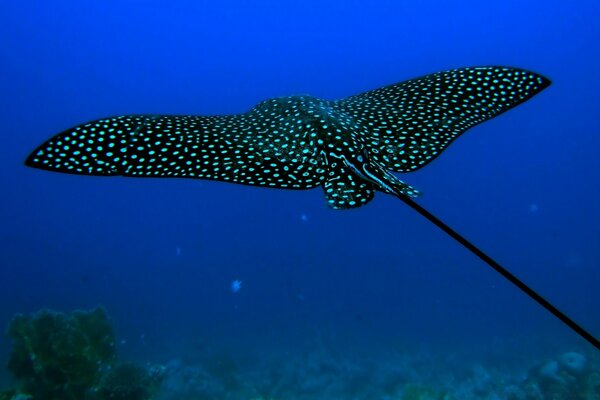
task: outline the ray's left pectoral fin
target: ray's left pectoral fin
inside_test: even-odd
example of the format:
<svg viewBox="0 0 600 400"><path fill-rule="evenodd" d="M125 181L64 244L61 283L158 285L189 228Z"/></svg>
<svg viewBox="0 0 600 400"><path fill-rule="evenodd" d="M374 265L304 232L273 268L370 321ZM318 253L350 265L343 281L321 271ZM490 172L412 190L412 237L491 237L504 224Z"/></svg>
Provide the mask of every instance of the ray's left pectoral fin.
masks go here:
<svg viewBox="0 0 600 400"><path fill-rule="evenodd" d="M323 184L323 187L328 205L334 209L347 209L356 208L366 204L374 198L374 191L373 186L370 182L366 182L352 174L348 168L341 165L341 164L330 166L328 177Z"/></svg>

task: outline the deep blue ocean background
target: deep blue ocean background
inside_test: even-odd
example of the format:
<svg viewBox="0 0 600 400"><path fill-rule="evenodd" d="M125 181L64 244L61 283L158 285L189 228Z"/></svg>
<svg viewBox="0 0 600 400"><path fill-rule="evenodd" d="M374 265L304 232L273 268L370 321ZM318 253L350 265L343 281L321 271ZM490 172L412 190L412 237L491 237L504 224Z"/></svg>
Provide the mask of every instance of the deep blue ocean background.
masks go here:
<svg viewBox="0 0 600 400"><path fill-rule="evenodd" d="M298 191L275 190L199 180L106 178L57 174L24 167L23 160L38 144L64 129L99 117L126 114L224 114L244 112L265 98L297 94L336 99L425 74L463 66L504 65L531 69L552 79L552 86L526 103L467 132L425 169L400 176L425 194L417 201L478 245L598 337L600 333L600 171L598 110L600 106L600 7L597 1L440 1L418 2L388 1L124 1L108 0L100 2L62 1L4 1L0 3L0 221L0 327L6 327L13 315L48 308L65 311L104 305L115 323L121 355L136 360L163 363L176 359L194 360L214 348L232 353L290 357L315 342L328 341L338 350L375 354L383 349L419 349L432 355L482 359L494 355L525 366L566 350L595 354L592 348L478 259L394 197L380 194L364 208L337 212L326 207L322 190ZM11 343L0 337L0 362L6 359ZM236 293L229 289L232 280L242 280L242 289Z"/></svg>

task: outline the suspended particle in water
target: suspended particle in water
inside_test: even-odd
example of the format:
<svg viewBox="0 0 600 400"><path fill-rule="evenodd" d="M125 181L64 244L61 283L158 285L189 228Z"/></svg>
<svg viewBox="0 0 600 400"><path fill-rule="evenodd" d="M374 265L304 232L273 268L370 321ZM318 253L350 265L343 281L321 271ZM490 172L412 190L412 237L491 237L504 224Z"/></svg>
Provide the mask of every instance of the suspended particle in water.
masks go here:
<svg viewBox="0 0 600 400"><path fill-rule="evenodd" d="M233 293L236 293L240 291L242 287L242 281L240 280L233 280L230 285L230 288Z"/></svg>

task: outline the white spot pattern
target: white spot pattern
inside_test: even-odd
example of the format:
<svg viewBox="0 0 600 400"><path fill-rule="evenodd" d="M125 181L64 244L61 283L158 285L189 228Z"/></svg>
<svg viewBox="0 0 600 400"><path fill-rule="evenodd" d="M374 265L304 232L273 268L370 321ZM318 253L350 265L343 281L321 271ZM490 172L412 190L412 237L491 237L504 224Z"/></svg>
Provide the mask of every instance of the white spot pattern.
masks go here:
<svg viewBox="0 0 600 400"><path fill-rule="evenodd" d="M390 174L369 180L362 179L358 172L361 164L370 163L368 170L384 172L382 168L400 172L408 172L419 168L431 161L459 135L472 126L494 117L528 99L549 85L549 81L537 74L513 68L497 67L479 67L458 69L429 75L336 101L327 101L308 96L294 96L266 100L244 114L224 116L165 116L137 115L101 119L68 130L50 139L31 154L25 163L30 166L60 172L91 175L119 175L139 177L180 177L219 180L257 186L296 189L306 189L323 185L328 202L333 208L354 208L370 202L376 189L398 195L415 196L417 191ZM387 182L385 191L377 182Z"/></svg>
<svg viewBox="0 0 600 400"><path fill-rule="evenodd" d="M396 172L407 172L415 170L425 165L436 157L457 137L471 127L494 117L527 100L551 84L549 80L535 73L508 67L475 67L456 69L433 74L350 97L336 102L334 108L342 110L368 129L370 138L366 143L372 158L386 168Z"/></svg>

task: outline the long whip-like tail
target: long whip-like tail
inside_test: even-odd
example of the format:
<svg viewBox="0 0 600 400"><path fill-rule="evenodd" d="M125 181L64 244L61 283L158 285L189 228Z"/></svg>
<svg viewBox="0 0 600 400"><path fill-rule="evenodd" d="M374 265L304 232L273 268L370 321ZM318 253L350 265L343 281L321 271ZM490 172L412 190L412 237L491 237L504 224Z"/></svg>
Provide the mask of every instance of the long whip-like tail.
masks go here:
<svg viewBox="0 0 600 400"><path fill-rule="evenodd" d="M546 299L501 265L469 241L427 210L405 195L397 195L401 200L446 233L465 247L523 292L556 317L571 329L597 349L600 350L600 341L580 325L573 320Z"/></svg>

